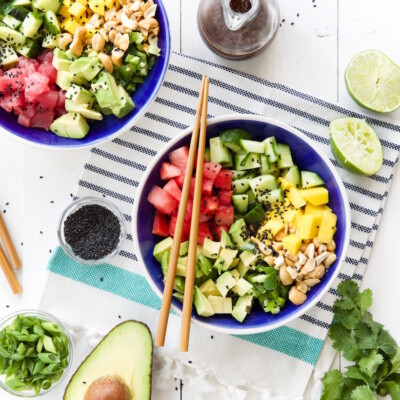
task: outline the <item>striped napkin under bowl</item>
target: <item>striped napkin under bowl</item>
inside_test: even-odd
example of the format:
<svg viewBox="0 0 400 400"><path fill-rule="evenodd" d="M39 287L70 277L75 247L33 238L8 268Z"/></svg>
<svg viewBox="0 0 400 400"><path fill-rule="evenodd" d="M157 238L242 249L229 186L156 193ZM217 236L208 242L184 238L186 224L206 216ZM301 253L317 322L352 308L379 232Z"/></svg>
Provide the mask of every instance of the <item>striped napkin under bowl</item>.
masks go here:
<svg viewBox="0 0 400 400"><path fill-rule="evenodd" d="M193 399L204 399L206 393L213 392L214 398L231 400L244 399L248 392L256 391L261 399L301 399L315 367L319 372L328 369L336 354L330 345L324 346L328 330L333 317L332 306L338 295L336 287L341 280L353 278L361 282L379 224L379 219L390 186L400 147L400 127L384 117L360 113L297 91L281 84L271 82L221 65L179 54L173 54L164 83L155 101L140 121L120 137L91 151L75 193L76 197L93 196L104 196L111 200L122 210L131 232L132 210L137 188L145 170L159 150L177 134L192 125L202 73L210 77L209 117L233 113L264 115L283 122L297 129L318 145L337 169L347 191L351 213L351 239L340 274L325 296L303 316L282 327L265 333L237 336L213 333L199 326L192 326L190 353L179 353L177 341L180 329L180 318L176 315L170 315L166 347L156 350L156 366L154 370L154 384L165 389L176 387L174 378L186 378L185 392ZM161 301L151 289L140 267L133 249L132 236L129 236L120 254L111 263L92 268L74 263L58 248L47 266L50 272L41 303L42 307L67 322L101 333L105 332L121 320L130 318L145 321L155 333ZM383 145L384 163L380 172L372 177L355 176L340 168L330 153L328 125L331 120L345 115L366 119L378 133Z"/></svg>

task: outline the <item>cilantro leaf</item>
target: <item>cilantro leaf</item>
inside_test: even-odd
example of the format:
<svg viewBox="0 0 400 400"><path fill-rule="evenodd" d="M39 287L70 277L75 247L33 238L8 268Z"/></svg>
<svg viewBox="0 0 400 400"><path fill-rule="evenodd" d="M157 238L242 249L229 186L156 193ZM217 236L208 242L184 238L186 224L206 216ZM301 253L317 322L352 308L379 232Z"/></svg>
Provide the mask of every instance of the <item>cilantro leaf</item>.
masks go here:
<svg viewBox="0 0 400 400"><path fill-rule="evenodd" d="M377 348L381 350L386 354L389 356L394 356L398 347L396 342L393 338L389 333L389 332L383 329L379 332L377 339L377 343L376 344Z"/></svg>
<svg viewBox="0 0 400 400"><path fill-rule="evenodd" d="M360 293L360 294L358 298L358 302L357 303L360 309L362 314L364 314L365 311L372 306L373 300L372 295L372 291L369 289L367 289Z"/></svg>
<svg viewBox="0 0 400 400"><path fill-rule="evenodd" d="M379 393L381 396L385 396L389 394L392 400L400 400L400 386L394 381L388 381L382 383L379 388Z"/></svg>
<svg viewBox="0 0 400 400"><path fill-rule="evenodd" d="M373 351L371 351L367 357L364 357L359 360L358 364L360 368L361 373L362 372L371 378L372 378L375 373L376 373L378 368L384 361L384 359L382 355L377 353L374 349Z"/></svg>
<svg viewBox="0 0 400 400"><path fill-rule="evenodd" d="M392 366L391 371L391 373L399 373L400 375L400 348L397 348L397 350L394 356L392 357L391 362Z"/></svg>
<svg viewBox="0 0 400 400"><path fill-rule="evenodd" d="M353 300L354 303L357 303L358 298L359 294L359 288L356 282L352 281L353 280L349 280L347 281L343 281L339 284L337 289L339 293L340 294L345 298L347 297L352 300Z"/></svg>
<svg viewBox="0 0 400 400"><path fill-rule="evenodd" d="M360 312L357 307L354 307L350 309L348 308L342 308L341 305L341 300L336 300L333 307L333 310L335 314L335 319L342 323L345 327L349 329L353 329L361 320L361 316Z"/></svg>
<svg viewBox="0 0 400 400"><path fill-rule="evenodd" d="M360 349L366 350L373 349L376 347L377 340L377 336L372 330L370 326L363 322L359 322L355 328L354 329L354 336Z"/></svg>
<svg viewBox="0 0 400 400"><path fill-rule="evenodd" d="M329 336L333 341L333 346L335 349L343 352L343 355L346 360L353 361L357 360L364 355L357 345L356 340L351 336L351 331L339 323L335 323L330 326Z"/></svg>
<svg viewBox="0 0 400 400"><path fill-rule="evenodd" d="M376 400L376 398L375 396L369 387L365 385L366 386L360 386L355 389L352 393L351 395L351 399L356 400Z"/></svg>
<svg viewBox="0 0 400 400"><path fill-rule="evenodd" d="M339 370L333 370L326 373L323 379L323 385L324 387L322 396L320 400L342 400L342 391L344 384L344 380L343 376Z"/></svg>
<svg viewBox="0 0 400 400"><path fill-rule="evenodd" d="M365 322L371 327L372 331L376 334L383 328L383 325L373 320L372 314L368 312L365 312L363 317L364 321Z"/></svg>
<svg viewBox="0 0 400 400"><path fill-rule="evenodd" d="M372 379L365 375L360 369L357 365L353 365L348 367L344 375L348 378L359 381L361 382L357 382L357 386L362 384L363 383L364 383L370 387L372 383Z"/></svg>

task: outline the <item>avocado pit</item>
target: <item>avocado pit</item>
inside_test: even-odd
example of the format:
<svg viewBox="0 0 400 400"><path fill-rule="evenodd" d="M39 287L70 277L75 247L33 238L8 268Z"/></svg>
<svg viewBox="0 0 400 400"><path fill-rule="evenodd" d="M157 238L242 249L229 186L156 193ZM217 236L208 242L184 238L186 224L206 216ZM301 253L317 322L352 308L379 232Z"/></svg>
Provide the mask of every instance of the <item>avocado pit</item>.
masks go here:
<svg viewBox="0 0 400 400"><path fill-rule="evenodd" d="M98 379L91 383L86 392L83 400L132 400L132 395L127 385L117 376L105 376Z"/></svg>

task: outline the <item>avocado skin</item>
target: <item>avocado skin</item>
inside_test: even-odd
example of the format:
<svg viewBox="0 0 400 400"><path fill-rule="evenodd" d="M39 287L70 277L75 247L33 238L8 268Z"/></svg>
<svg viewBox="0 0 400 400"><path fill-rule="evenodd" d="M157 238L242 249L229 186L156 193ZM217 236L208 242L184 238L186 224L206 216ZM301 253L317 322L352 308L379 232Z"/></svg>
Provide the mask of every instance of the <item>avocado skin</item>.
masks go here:
<svg viewBox="0 0 400 400"><path fill-rule="evenodd" d="M121 323L116 326L104 336L102 340L98 344L88 355L82 362L71 377L70 381L66 387L63 398L63 400L67 400L66 396L69 388L73 382L76 375L79 370L89 359L91 355L106 339L111 333L118 329L122 326L126 324L131 323L137 324L143 326L148 332L151 338L152 338L151 332L148 326L144 323L139 321L133 320L128 320ZM150 380L149 383L150 387L149 394L149 400L151 399L152 377L153 357L154 347L152 342L150 357L151 358L149 376Z"/></svg>

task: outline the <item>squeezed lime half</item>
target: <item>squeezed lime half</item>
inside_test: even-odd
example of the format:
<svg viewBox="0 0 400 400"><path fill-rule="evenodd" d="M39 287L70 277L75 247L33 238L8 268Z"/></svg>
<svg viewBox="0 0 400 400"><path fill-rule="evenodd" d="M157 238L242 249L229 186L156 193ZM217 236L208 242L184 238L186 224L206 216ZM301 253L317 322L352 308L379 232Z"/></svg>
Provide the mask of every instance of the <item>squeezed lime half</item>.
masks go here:
<svg viewBox="0 0 400 400"><path fill-rule="evenodd" d="M367 124L365 120L349 117L341 117L330 122L330 141L332 153L340 165L351 172L356 174L370 176L375 174L381 169L383 160L382 146L379 138L374 129Z"/></svg>
<svg viewBox="0 0 400 400"><path fill-rule="evenodd" d="M384 54L375 50L369 50L357 54L350 62L345 72L345 80L348 91L355 101L365 108L382 113L391 112L397 109L400 105L400 68Z"/></svg>

